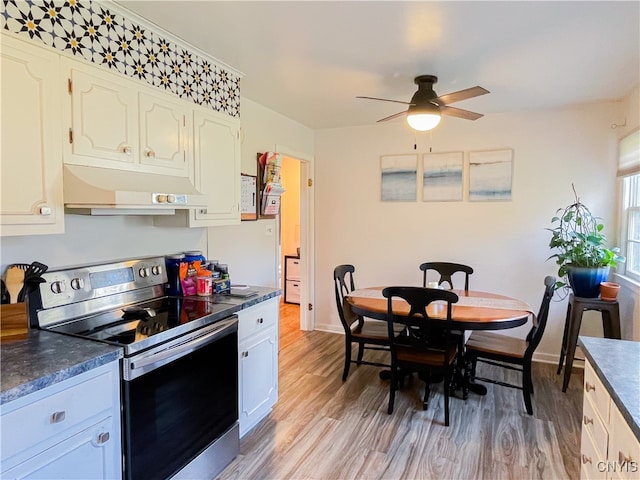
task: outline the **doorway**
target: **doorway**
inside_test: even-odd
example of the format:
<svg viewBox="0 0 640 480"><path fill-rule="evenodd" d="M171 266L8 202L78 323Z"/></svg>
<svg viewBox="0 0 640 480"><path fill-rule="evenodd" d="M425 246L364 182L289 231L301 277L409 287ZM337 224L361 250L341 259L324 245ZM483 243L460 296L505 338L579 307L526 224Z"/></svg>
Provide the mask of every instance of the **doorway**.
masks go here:
<svg viewBox="0 0 640 480"><path fill-rule="evenodd" d="M314 330L314 324L312 295L313 289L312 279L313 263L312 221L313 215L313 207L310 181L312 169L311 158L302 154L293 152L285 147L278 147L276 151L282 155L281 180L285 192L281 200L280 212L277 222L278 239L277 244L277 283L282 290L281 305L281 319L287 319L289 331L294 322L292 318L298 318L299 330ZM287 268L287 260L290 268L295 262L295 269Z"/></svg>

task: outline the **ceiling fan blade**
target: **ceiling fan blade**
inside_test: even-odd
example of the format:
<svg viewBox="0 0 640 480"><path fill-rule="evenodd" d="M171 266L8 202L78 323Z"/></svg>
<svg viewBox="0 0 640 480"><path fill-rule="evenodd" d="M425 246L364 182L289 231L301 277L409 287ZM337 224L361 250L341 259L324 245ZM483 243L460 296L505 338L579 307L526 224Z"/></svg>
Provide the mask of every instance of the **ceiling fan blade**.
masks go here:
<svg viewBox="0 0 640 480"><path fill-rule="evenodd" d="M356 98L364 99L368 99L382 101L397 103L409 105L411 105L411 103L409 102L393 100L373 97L361 96L356 96Z"/></svg>
<svg viewBox="0 0 640 480"><path fill-rule="evenodd" d="M489 91L479 86L477 86L443 95L432 100L434 102L441 106L447 105L464 100L475 97L490 93Z"/></svg>
<svg viewBox="0 0 640 480"><path fill-rule="evenodd" d="M473 112L452 107L446 106L441 106L439 111L443 114L450 116L471 120L476 120L484 116L483 114Z"/></svg>
<svg viewBox="0 0 640 480"><path fill-rule="evenodd" d="M406 115L407 111L403 111L386 117L379 120L377 120L377 122L381 122L390 120L394 119L403 115Z"/></svg>

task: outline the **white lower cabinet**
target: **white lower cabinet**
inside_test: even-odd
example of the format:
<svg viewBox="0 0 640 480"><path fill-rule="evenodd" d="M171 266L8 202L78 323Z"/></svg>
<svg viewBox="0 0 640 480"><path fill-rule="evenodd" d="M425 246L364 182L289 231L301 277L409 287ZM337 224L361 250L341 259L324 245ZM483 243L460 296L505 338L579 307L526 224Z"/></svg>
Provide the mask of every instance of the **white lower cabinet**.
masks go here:
<svg viewBox="0 0 640 480"><path fill-rule="evenodd" d="M602 383L589 362L585 362L581 452L581 480L628 480L640 478L640 444Z"/></svg>
<svg viewBox="0 0 640 480"><path fill-rule="evenodd" d="M261 420L269 414L278 397L278 323L279 311L278 296L238 312L239 322L238 330L239 354L238 364L239 372L239 412L240 436L243 436Z"/></svg>
<svg viewBox="0 0 640 480"><path fill-rule="evenodd" d="M1 439L0 454L1 470L0 475L1 479L60 479L64 478L91 479L122 479L122 456L120 418L120 390L118 361L114 361L3 405L0 420Z"/></svg>

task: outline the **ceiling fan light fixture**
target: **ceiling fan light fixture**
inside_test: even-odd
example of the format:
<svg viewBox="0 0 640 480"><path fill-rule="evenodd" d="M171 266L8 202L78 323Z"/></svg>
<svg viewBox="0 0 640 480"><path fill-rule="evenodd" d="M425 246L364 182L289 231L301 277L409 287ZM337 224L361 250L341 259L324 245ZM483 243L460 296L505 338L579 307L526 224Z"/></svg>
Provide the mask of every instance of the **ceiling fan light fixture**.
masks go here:
<svg viewBox="0 0 640 480"><path fill-rule="evenodd" d="M407 121L410 127L418 131L428 131L436 127L440 123L441 117L439 113L412 113L407 115Z"/></svg>

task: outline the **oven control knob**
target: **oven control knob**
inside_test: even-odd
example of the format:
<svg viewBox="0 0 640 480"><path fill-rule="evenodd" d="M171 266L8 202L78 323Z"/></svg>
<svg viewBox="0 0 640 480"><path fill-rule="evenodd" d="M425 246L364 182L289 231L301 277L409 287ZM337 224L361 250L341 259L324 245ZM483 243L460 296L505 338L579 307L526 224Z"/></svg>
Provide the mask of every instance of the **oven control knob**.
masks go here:
<svg viewBox="0 0 640 480"><path fill-rule="evenodd" d="M148 267L144 267L139 270L139 275L144 278L149 276L150 271Z"/></svg>
<svg viewBox="0 0 640 480"><path fill-rule="evenodd" d="M162 267L158 265L154 265L156 266L152 266L151 271L153 275L160 275L162 272Z"/></svg>
<svg viewBox="0 0 640 480"><path fill-rule="evenodd" d="M175 203L176 201L176 196L172 194L168 194L167 197L167 203Z"/></svg>
<svg viewBox="0 0 640 480"><path fill-rule="evenodd" d="M156 201L159 203L166 203L167 201L167 195L165 194L158 194L156 197Z"/></svg>
<svg viewBox="0 0 640 480"><path fill-rule="evenodd" d="M70 283L71 286L73 290L80 290L84 288L84 280L81 278L73 278Z"/></svg>
<svg viewBox="0 0 640 480"><path fill-rule="evenodd" d="M66 287L64 282L62 281L56 281L51 284L51 289L54 294L59 294L65 291Z"/></svg>

